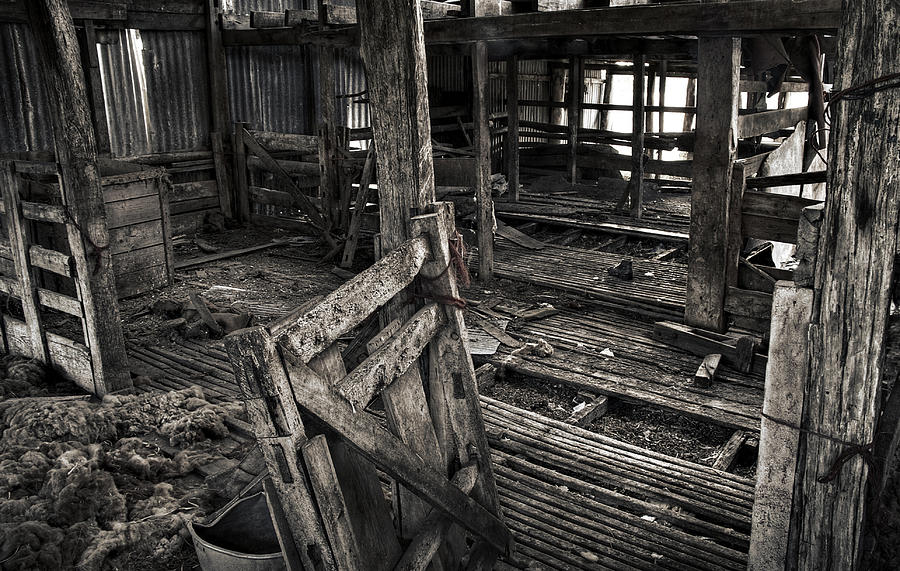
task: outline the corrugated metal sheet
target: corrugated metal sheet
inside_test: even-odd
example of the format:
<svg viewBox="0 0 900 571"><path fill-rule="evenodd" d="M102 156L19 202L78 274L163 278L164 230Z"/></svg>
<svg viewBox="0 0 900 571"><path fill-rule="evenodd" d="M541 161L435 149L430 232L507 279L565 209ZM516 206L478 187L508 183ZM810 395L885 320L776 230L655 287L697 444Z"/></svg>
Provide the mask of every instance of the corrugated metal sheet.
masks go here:
<svg viewBox="0 0 900 571"><path fill-rule="evenodd" d="M98 30L97 35L99 58L110 139L111 152L113 156L129 156L149 153L151 149L149 125L149 109L146 98L146 84L138 35L132 30Z"/></svg>
<svg viewBox="0 0 900 571"><path fill-rule="evenodd" d="M428 55L426 60L430 97L432 92L436 94L443 92L452 92L471 93L471 79L466 57L449 55ZM448 104L444 102L440 104Z"/></svg>
<svg viewBox="0 0 900 571"><path fill-rule="evenodd" d="M143 61L149 109L151 152L159 152L208 148L210 128L209 83L205 36L203 32L176 32L142 31L141 35L143 46Z"/></svg>
<svg viewBox="0 0 900 571"><path fill-rule="evenodd" d="M311 8L315 4L315 0L309 0L310 5L306 6L304 0L225 0L223 5L226 12L232 12L238 14L248 15L252 11L282 11L288 9L298 9Z"/></svg>
<svg viewBox="0 0 900 571"><path fill-rule="evenodd" d="M11 152L49 150L53 148L52 131L47 96L39 73L34 73L39 69L37 52L26 25L4 24L0 26L0 89L0 117L2 121L0 128L0 152Z"/></svg>
<svg viewBox="0 0 900 571"><path fill-rule="evenodd" d="M310 132L306 114L308 81L306 48L299 46L273 46L226 48L228 90L233 120L250 123L254 129L301 134Z"/></svg>

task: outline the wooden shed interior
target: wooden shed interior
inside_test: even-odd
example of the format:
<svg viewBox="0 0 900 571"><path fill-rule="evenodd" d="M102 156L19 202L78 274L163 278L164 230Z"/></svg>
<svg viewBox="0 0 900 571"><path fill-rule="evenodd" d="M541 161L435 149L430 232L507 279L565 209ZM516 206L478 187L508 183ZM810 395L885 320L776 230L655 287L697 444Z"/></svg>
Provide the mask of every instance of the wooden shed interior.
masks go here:
<svg viewBox="0 0 900 571"><path fill-rule="evenodd" d="M0 352L0 568L59 569L265 568L299 570L464 569L896 569L900 564L900 390L900 325L893 280L900 218L900 4L892 0L0 0Z"/></svg>

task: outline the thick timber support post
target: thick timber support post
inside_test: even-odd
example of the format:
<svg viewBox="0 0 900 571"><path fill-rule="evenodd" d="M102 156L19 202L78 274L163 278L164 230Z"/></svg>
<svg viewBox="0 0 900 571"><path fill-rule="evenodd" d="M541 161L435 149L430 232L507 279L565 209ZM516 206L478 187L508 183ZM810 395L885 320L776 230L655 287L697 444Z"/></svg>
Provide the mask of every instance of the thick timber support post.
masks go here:
<svg viewBox="0 0 900 571"><path fill-rule="evenodd" d="M518 73L518 65L519 59L516 55L507 59L506 64L507 96L507 107L508 127L506 137L506 147L505 152L506 158L509 195L511 201L517 202L519 198L519 109L518 102L519 96Z"/></svg>
<svg viewBox="0 0 900 571"><path fill-rule="evenodd" d="M491 157L489 120L488 71L487 46L486 42L476 42L471 49L472 58L473 108L474 149L476 168L475 181L477 207L477 244L479 252L479 279L483 281L492 279L494 262L493 249L494 214L491 192Z"/></svg>
<svg viewBox="0 0 900 571"><path fill-rule="evenodd" d="M634 69L633 82L633 106L632 161L631 178L629 187L631 192L630 202L632 216L639 219L642 214L643 186L644 171L643 162L644 155L645 107L645 80L644 72L646 57L642 54L636 54L633 60Z"/></svg>
<svg viewBox="0 0 900 571"><path fill-rule="evenodd" d="M64 0L37 0L25 3L29 21L42 64L41 69L52 115L54 142L63 202L80 231L69 239L85 249L95 266L91 272L83 272L84 278L77 280L84 306L84 317L88 324L86 344L90 348L96 394L103 394L131 386L131 382L118 308L111 254L107 248L109 239L99 171L97 164L97 150L76 33L68 5Z"/></svg>
<svg viewBox="0 0 900 571"><path fill-rule="evenodd" d="M568 145L567 173L571 184L577 183L577 163L578 133L581 126L581 110L584 90L583 69L581 58L574 56L570 60L569 70L567 120L568 124Z"/></svg>
<svg viewBox="0 0 900 571"><path fill-rule="evenodd" d="M336 48L329 46L321 46L317 49L319 70L319 99L320 107L318 133L319 139L320 187L322 210L325 221L324 230L328 231L338 224L339 218L338 208L340 192L340 174L337 165L338 131L335 95L336 93L335 66Z"/></svg>
<svg viewBox="0 0 900 571"><path fill-rule="evenodd" d="M690 234L688 253L688 276L685 318L688 325L721 332L726 326L724 303L727 285L728 230L727 226L732 180L732 167L736 156L741 44L740 38L700 38L698 49L697 128L694 152Z"/></svg>
<svg viewBox="0 0 900 571"><path fill-rule="evenodd" d="M832 118L826 205L820 231L816 264L809 365L802 424L801 453L797 467L798 481L792 527L793 550L787 563L796 562L797 569L862 569L859 559L870 465L864 460L874 439L881 405L881 380L900 211L900 120L900 100L897 89L876 90L890 84L881 79L900 70L900 6L894 0L862 0L844 4L839 44L838 70L830 105ZM877 89L841 95L841 91L872 83Z"/></svg>

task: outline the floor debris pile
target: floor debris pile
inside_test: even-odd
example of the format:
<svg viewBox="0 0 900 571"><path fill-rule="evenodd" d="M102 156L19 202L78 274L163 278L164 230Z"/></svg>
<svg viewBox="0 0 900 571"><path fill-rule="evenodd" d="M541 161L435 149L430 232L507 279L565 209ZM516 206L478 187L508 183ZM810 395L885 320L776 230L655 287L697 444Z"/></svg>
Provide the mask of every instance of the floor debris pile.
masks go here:
<svg viewBox="0 0 900 571"><path fill-rule="evenodd" d="M5 569L65 569L138 568L165 565L167 560L183 560L191 551L185 522L209 512L213 498L194 469L223 457L216 444L230 433L225 421L241 414L238 405L210 405L201 389L196 387L165 393L108 396L99 402L91 402L79 396L25 396L45 391L43 370L30 362L5 363L0 410L0 561Z"/></svg>

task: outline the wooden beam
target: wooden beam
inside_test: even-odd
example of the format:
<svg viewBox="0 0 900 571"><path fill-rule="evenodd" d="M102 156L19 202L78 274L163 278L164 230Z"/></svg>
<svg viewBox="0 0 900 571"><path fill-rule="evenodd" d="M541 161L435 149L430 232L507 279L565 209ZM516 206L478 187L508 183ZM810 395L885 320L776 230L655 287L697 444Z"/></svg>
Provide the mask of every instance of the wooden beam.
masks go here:
<svg viewBox="0 0 900 571"><path fill-rule="evenodd" d="M100 67L97 46L96 29L93 20L86 20L84 23L82 51L83 49L84 64L95 132L98 154L105 155L110 155L110 140Z"/></svg>
<svg viewBox="0 0 900 571"><path fill-rule="evenodd" d="M631 214L635 218L641 218L642 212L644 165L643 157L644 151L645 111L644 113L645 101L644 66L646 57L642 54L636 54L634 58L633 91L633 105L632 114L633 126L631 152L631 179L629 187L631 192L630 201Z"/></svg>
<svg viewBox="0 0 900 571"><path fill-rule="evenodd" d="M369 0L359 1L357 8L360 24L361 54L367 73L374 139L376 148L382 245L386 253L406 240L411 208L422 207L434 201L434 168L431 156L431 132L427 94L425 51L421 16L415 7L398 0L379 3L377 7Z"/></svg>
<svg viewBox="0 0 900 571"><path fill-rule="evenodd" d="M732 179L732 165L736 155L741 43L739 38L701 38L699 42L698 97L697 132L694 149L691 221L688 255L688 275L685 320L690 325L721 332L726 327L724 305L727 282L727 229ZM704 4L704 6L718 6L721 4Z"/></svg>
<svg viewBox="0 0 900 571"><path fill-rule="evenodd" d="M786 563L800 569L862 569L859 559L869 468L867 462L852 447L869 445L874 440L880 408L892 280L898 241L897 227L900 216L900 171L896 142L900 135L900 99L895 88L850 98L834 99L829 104L831 115L828 191L818 244L813 307L810 332L809 365L801 425L809 431L802 433L792 532L791 554ZM900 69L900 44L896 22L900 20L900 5L892 0L863 0L846 4L841 26L838 69L834 86L835 92L873 82ZM837 463L843 453L851 454L845 463Z"/></svg>
<svg viewBox="0 0 900 571"><path fill-rule="evenodd" d="M749 138L774 133L780 130L792 128L800 122L805 121L808 116L808 107L780 109L741 115L738 119L738 130L739 138Z"/></svg>
<svg viewBox="0 0 900 571"><path fill-rule="evenodd" d="M507 129L505 150L507 166L508 191L510 200L517 203L519 199L519 107L518 103L519 95L519 77L518 68L520 59L516 56L511 56L506 61L506 76L507 84L506 88L507 102Z"/></svg>
<svg viewBox="0 0 900 571"><path fill-rule="evenodd" d="M471 57L473 93L472 111L475 137L474 144L476 163L476 179L475 186L477 206L477 243L479 251L479 279L483 281L491 280L493 276L494 256L493 257L494 241L493 231L494 223L493 202L491 192L491 167L489 122L488 67L486 42L477 42L472 46Z"/></svg>
<svg viewBox="0 0 900 571"><path fill-rule="evenodd" d="M330 230L338 225L340 215L338 211L340 174L337 163L338 131L337 127L335 66L336 50L328 46L320 46L317 51L319 75L318 79L319 93L318 155L320 176L319 186L324 228Z"/></svg>
<svg viewBox="0 0 900 571"><path fill-rule="evenodd" d="M755 571L783 568L789 555L788 549L796 473L801 434L794 426L800 426L807 371L805 364L808 360L808 336L813 300L813 290L795 286L792 282L782 281L776 284L773 303L769 358L767 367L761 425L759 454L757 464L757 480L753 513L748 569Z"/></svg>
<svg viewBox="0 0 900 571"><path fill-rule="evenodd" d="M42 64L41 70L50 105L54 136L54 143L64 204L68 207L69 216L79 225L67 224L70 246L77 261L84 265L78 276L77 283L84 306L87 338L85 343L90 348L96 394L103 394L132 386L118 308L111 254L106 247L109 241L96 146L75 28L66 3L62 0L38 0L25 3L31 28Z"/></svg>
<svg viewBox="0 0 900 571"><path fill-rule="evenodd" d="M583 97L584 85L582 61L579 57L571 57L569 62L568 99L567 113L568 133L568 143L567 172L569 180L573 185L577 183L577 142L581 119L581 108Z"/></svg>

